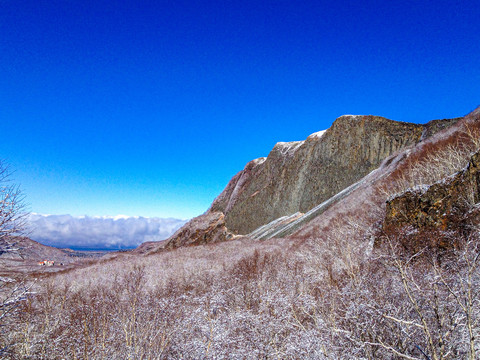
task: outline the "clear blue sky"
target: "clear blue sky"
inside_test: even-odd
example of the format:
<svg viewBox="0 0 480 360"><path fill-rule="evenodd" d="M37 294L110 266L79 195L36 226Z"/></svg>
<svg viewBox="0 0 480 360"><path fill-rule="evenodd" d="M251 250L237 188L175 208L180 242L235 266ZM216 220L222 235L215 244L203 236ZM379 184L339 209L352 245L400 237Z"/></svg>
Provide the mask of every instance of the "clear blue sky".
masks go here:
<svg viewBox="0 0 480 360"><path fill-rule="evenodd" d="M251 159L266 155L277 141L302 140L311 133L327 128L341 114L376 114L396 120L416 122L464 115L480 104L480 1L206 1L0 0L0 158L6 159L16 171L14 179L21 184L32 212L58 214L114 215L118 214L188 218L202 213L235 173Z"/></svg>

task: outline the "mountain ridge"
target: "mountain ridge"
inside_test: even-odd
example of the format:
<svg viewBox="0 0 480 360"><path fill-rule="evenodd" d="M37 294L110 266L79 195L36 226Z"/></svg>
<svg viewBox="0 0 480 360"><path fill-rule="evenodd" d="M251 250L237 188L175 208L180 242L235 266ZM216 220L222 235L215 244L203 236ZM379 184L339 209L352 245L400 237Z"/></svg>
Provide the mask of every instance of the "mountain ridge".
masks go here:
<svg viewBox="0 0 480 360"><path fill-rule="evenodd" d="M260 238L293 234L303 225L349 194L349 192L342 192L356 183L379 167L385 159L407 148L412 147L458 122L461 118L434 120L421 124L394 121L383 117L370 115L345 115L336 119L329 129L312 134L302 141L280 142L273 147L268 156L255 159L247 163L244 169L235 174L205 213L191 220L168 239L155 247L149 246L149 252L178 247L219 241L217 230L221 228L221 239L226 240L239 236L249 236L260 233ZM286 228L269 229L268 223L274 223ZM324 204L320 211L314 209ZM208 232L215 229L213 233Z"/></svg>
<svg viewBox="0 0 480 360"><path fill-rule="evenodd" d="M394 121L379 116L345 115L336 119L330 128L320 136L310 136L304 141L287 143L281 142L275 145L265 160L261 158L248 163L244 169L235 175L223 191L214 201L209 211L225 213L227 228L234 233L244 235L273 220L299 212L305 213L357 181L379 166L386 157L405 147L413 145L458 121L458 119L434 120L424 125Z"/></svg>

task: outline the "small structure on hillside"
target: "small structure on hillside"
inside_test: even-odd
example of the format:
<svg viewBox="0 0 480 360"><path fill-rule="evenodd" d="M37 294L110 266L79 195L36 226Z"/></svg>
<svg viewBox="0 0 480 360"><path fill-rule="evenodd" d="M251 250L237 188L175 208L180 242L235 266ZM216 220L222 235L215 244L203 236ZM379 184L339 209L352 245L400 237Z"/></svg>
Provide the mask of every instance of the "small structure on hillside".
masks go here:
<svg viewBox="0 0 480 360"><path fill-rule="evenodd" d="M41 266L54 266L55 264L56 263L52 260L46 260L39 262L38 265Z"/></svg>

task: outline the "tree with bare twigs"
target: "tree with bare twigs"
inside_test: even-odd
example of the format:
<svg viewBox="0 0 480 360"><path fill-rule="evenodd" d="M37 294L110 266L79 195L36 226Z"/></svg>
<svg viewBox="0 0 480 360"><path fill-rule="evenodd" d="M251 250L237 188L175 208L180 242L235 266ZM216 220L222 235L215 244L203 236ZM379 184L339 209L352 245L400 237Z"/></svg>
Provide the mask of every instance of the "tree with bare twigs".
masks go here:
<svg viewBox="0 0 480 360"><path fill-rule="evenodd" d="M17 238L25 231L27 214L25 208L24 197L18 185L12 183L11 178L12 171L4 163L0 161L0 255L7 253L18 253L20 249L19 250ZM8 277L0 277L0 331L4 331L10 317L14 315L20 304L26 299L29 292L28 286L21 280ZM10 344L0 343L0 355L4 355L8 350Z"/></svg>
<svg viewBox="0 0 480 360"><path fill-rule="evenodd" d="M15 237L21 235L25 229L26 223L26 218L27 214L25 208L24 197L18 185L12 183L11 178L12 173L9 168L0 160L0 253L19 251L16 247Z"/></svg>

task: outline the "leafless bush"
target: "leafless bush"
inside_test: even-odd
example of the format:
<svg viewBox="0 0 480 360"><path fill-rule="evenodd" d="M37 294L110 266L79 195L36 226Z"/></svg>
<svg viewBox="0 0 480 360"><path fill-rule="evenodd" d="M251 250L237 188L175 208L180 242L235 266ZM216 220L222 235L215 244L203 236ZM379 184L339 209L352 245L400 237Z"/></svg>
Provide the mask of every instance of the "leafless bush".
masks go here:
<svg viewBox="0 0 480 360"><path fill-rule="evenodd" d="M27 214L25 210L24 198L18 186L11 183L11 172L8 167L4 163L0 161L0 254L7 252L14 252L18 251L16 245L15 236L20 235L25 228L26 224L26 218Z"/></svg>
<svg viewBox="0 0 480 360"><path fill-rule="evenodd" d="M471 234L468 238L464 238L462 246L452 249L448 252L436 253L427 248L414 254L407 254L395 237L386 237L381 247L375 251L375 258L368 261L363 268L363 272L353 280L346 275L342 284L330 288L329 296L320 307L331 310L324 315L335 337L334 346L341 355L348 357L355 353L355 357L370 358L437 359L476 359L480 351L479 332L480 310L480 299L478 289L480 282L479 260L480 246L478 235Z"/></svg>
<svg viewBox="0 0 480 360"><path fill-rule="evenodd" d="M10 344L11 358L180 359L242 359L246 358L305 359L440 359L475 358L479 351L479 301L478 238L473 236L464 239L445 256L424 251L420 254L406 254L395 237L384 240L377 249L371 250L370 232L352 218L339 224L332 247L325 246L309 253L290 250L288 240L272 240L268 242L238 241L180 249L145 257L124 257L48 278L35 284L36 294L22 304L19 321L11 322L9 332L0 335L1 344ZM330 257L335 258L335 271L331 279L320 266Z"/></svg>
<svg viewBox="0 0 480 360"><path fill-rule="evenodd" d="M445 144L434 146L430 144L426 144L422 157L412 159L407 162L406 168L396 174L395 179L392 184L385 188L384 190L387 195L391 195L401 193L410 188L414 188L423 185L430 185L459 171L467 165L471 155L480 149L480 129L471 126L465 125L460 134L453 140L445 141Z"/></svg>
<svg viewBox="0 0 480 360"><path fill-rule="evenodd" d="M18 186L14 185L10 180L11 172L5 164L0 161L0 255L7 253L19 253L18 241L18 237L25 228L25 221L27 215L25 211L24 198ZM15 277L2 277L0 280L0 333L3 335L10 330L8 326L11 318L15 318L22 303L26 300L29 293L29 285L22 279ZM10 342L2 342L0 344L0 355L4 355L10 351Z"/></svg>

